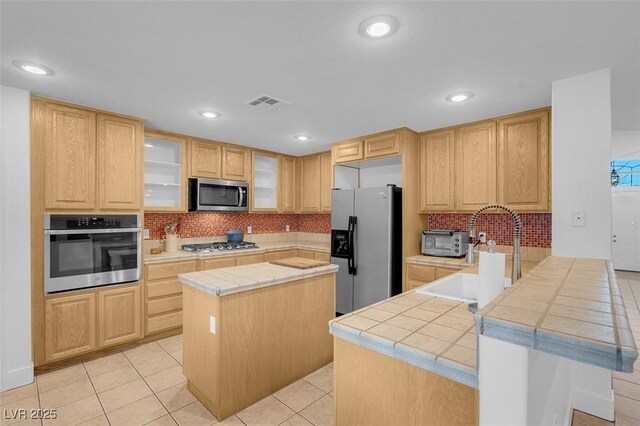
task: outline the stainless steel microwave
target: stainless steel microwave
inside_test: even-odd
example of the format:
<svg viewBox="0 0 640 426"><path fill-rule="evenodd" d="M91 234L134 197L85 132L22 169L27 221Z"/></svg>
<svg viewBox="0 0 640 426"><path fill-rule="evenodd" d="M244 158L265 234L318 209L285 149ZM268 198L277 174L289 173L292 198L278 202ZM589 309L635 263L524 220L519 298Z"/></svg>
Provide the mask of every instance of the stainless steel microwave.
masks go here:
<svg viewBox="0 0 640 426"><path fill-rule="evenodd" d="M189 181L189 211L210 211L237 212L248 211L249 184L245 182L196 178L191 178Z"/></svg>
<svg viewBox="0 0 640 426"><path fill-rule="evenodd" d="M422 255L449 257L462 257L466 255L468 247L468 232L464 232L452 230L429 230L422 233Z"/></svg>

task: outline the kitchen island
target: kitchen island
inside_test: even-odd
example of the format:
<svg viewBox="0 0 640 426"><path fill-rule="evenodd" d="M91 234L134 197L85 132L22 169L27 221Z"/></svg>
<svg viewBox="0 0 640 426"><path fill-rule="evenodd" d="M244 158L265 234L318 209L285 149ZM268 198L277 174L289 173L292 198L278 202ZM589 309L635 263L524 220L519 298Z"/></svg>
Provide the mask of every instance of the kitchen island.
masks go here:
<svg viewBox="0 0 640 426"><path fill-rule="evenodd" d="M327 322L335 317L335 273L339 267L330 265L301 270L267 263L259 263L212 270L181 274L178 278L183 284L183 304L184 374L187 378L189 389L220 421L329 363L333 357L333 342L327 330Z"/></svg>

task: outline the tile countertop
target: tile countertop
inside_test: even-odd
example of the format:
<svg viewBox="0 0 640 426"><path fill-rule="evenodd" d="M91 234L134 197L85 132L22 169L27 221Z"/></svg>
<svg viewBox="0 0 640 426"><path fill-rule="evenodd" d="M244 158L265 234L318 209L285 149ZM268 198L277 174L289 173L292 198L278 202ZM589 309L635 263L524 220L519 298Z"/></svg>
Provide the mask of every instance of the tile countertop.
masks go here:
<svg viewBox="0 0 640 426"><path fill-rule="evenodd" d="M559 257L548 257L521 279L477 313L474 318L480 334L541 351L612 370L631 372L638 354L614 271L609 261L602 260Z"/></svg>
<svg viewBox="0 0 640 426"><path fill-rule="evenodd" d="M270 264L266 262L197 272L192 272L178 275L178 279L184 284L215 296L224 296L251 290L285 283L298 280L337 272L339 266L330 264L323 266L304 270Z"/></svg>
<svg viewBox="0 0 640 426"><path fill-rule="evenodd" d="M328 243L313 241L295 241L264 242L258 243L258 249L247 249L231 251L208 253L197 253L180 250L174 253L161 252L161 254L153 255L148 253L144 254L144 264L162 263L164 262L206 258L217 257L223 257L236 256L246 254L258 254L268 252L291 249L304 249L328 253L330 252L330 247Z"/></svg>

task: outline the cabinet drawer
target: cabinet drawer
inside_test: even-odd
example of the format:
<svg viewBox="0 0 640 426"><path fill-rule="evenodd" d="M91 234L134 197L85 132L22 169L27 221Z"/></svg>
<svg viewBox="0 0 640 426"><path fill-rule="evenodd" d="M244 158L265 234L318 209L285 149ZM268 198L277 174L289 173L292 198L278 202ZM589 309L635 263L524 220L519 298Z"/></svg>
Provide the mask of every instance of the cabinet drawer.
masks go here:
<svg viewBox="0 0 640 426"><path fill-rule="evenodd" d="M248 255L240 256L236 258L236 265L242 265L258 263L263 262L263 255L261 254L258 254L254 255Z"/></svg>
<svg viewBox="0 0 640 426"><path fill-rule="evenodd" d="M398 144L398 139L396 133L391 133L372 137L365 139L365 158L372 158L391 155L395 155L399 153Z"/></svg>
<svg viewBox="0 0 640 426"><path fill-rule="evenodd" d="M164 278L175 277L179 274L196 271L196 260L180 262L175 263L152 265L147 265L147 272L146 276L147 280L151 280Z"/></svg>
<svg viewBox="0 0 640 426"><path fill-rule="evenodd" d="M183 315L182 310L178 311L147 318L146 323L146 333L149 334L177 327L182 326Z"/></svg>
<svg viewBox="0 0 640 426"><path fill-rule="evenodd" d="M314 252L313 255L314 260L318 260L323 261L330 262L330 255L329 253L319 252Z"/></svg>
<svg viewBox="0 0 640 426"><path fill-rule="evenodd" d="M282 251L281 251L265 253L263 258L265 262L284 259L292 257L296 257L296 250L284 250Z"/></svg>
<svg viewBox="0 0 640 426"><path fill-rule="evenodd" d="M300 249L298 249L297 252L297 257L310 259L314 259L314 252L310 250Z"/></svg>
<svg viewBox="0 0 640 426"><path fill-rule="evenodd" d="M201 260L200 266L200 270L218 269L220 268L231 267L236 266L236 257L225 257L227 258L215 259L211 259Z"/></svg>
<svg viewBox="0 0 640 426"><path fill-rule="evenodd" d="M339 163L344 162L360 160L364 158L363 147L363 140L357 140L355 141L349 141L333 145L332 148L332 156L335 163Z"/></svg>
<svg viewBox="0 0 640 426"><path fill-rule="evenodd" d="M409 264L407 268L408 281L416 281L417 284L420 283L422 284L436 280L436 268L432 266L421 265L417 265Z"/></svg>
<svg viewBox="0 0 640 426"><path fill-rule="evenodd" d="M168 279L170 280L153 281L147 282L147 297L150 298L158 297L182 293L182 284L179 280L175 279Z"/></svg>
<svg viewBox="0 0 640 426"><path fill-rule="evenodd" d="M147 315L154 315L158 314L165 313L177 310L182 310L183 304L183 298L181 294L173 296L151 300L147 301Z"/></svg>
<svg viewBox="0 0 640 426"><path fill-rule="evenodd" d="M437 269L436 267L436 278L434 279L439 279L459 271L458 269L446 268L442 268L438 267Z"/></svg>

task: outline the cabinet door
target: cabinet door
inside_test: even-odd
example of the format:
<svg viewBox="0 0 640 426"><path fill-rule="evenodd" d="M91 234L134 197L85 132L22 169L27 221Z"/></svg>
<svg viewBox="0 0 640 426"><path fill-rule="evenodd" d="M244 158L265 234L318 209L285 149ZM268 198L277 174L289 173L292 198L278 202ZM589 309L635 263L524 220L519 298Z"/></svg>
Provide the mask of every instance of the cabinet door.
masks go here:
<svg viewBox="0 0 640 426"><path fill-rule="evenodd" d="M236 259L236 264L237 266L250 264L259 263L264 261L263 256L262 254L256 254L254 255L246 255L238 256Z"/></svg>
<svg viewBox="0 0 640 426"><path fill-rule="evenodd" d="M141 205L142 169L142 156L143 140L142 123L137 120L100 114L98 118L97 134L98 148L98 185L99 209L128 209L132 210L139 209Z"/></svg>
<svg viewBox="0 0 640 426"><path fill-rule="evenodd" d="M397 155L399 151L399 146L398 137L396 132L391 132L367 138L364 141L364 158L373 158L393 155Z"/></svg>
<svg viewBox="0 0 640 426"><path fill-rule="evenodd" d="M331 153L328 152L320 155L320 167L321 173L320 178L321 194L321 211L326 212L331 212L331 193L333 185L333 167L331 157Z"/></svg>
<svg viewBox="0 0 640 426"><path fill-rule="evenodd" d="M142 337L141 318L141 306L140 285L135 286L119 288L108 290L102 290L98 292L98 338L99 346L103 347L126 342L137 339Z"/></svg>
<svg viewBox="0 0 640 426"><path fill-rule="evenodd" d="M335 144L332 145L332 156L335 163L339 163L353 161L362 160L364 156L363 148L365 143L361 140L353 140L351 141L347 141Z"/></svg>
<svg viewBox="0 0 640 426"><path fill-rule="evenodd" d="M435 279L439 279L457 272L460 270L458 269L447 268L443 268L437 267L435 273L436 274Z"/></svg>
<svg viewBox="0 0 640 426"><path fill-rule="evenodd" d="M263 261L267 262L272 261L290 258L292 257L296 257L297 253L295 249L293 250L287 250L271 252L265 253L263 256Z"/></svg>
<svg viewBox="0 0 640 426"><path fill-rule="evenodd" d="M303 157L301 160L302 173L301 178L302 182L302 194L301 192L302 203L301 208L302 212L313 213L320 212L321 208L321 197L320 190L321 186L320 181L320 157L316 155L309 157Z"/></svg>
<svg viewBox="0 0 640 426"><path fill-rule="evenodd" d="M455 193L456 209L460 211L474 211L479 208L496 202L496 125L494 121L467 126L459 127L456 131L456 189Z"/></svg>
<svg viewBox="0 0 640 426"><path fill-rule="evenodd" d="M280 175L279 191L280 197L280 211L285 212L295 212L295 165L296 162L294 157L280 156L280 165L279 169Z"/></svg>
<svg viewBox="0 0 640 426"><path fill-rule="evenodd" d="M229 180L246 181L249 179L250 169L250 152L245 149L228 146L222 146L222 178Z"/></svg>
<svg viewBox="0 0 640 426"><path fill-rule="evenodd" d="M311 250L301 249L297 249L297 257L309 259L314 259L314 252Z"/></svg>
<svg viewBox="0 0 640 426"><path fill-rule="evenodd" d="M52 361L88 352L96 349L96 294L92 292L81 294L50 298L45 300L45 356L47 361Z"/></svg>
<svg viewBox="0 0 640 426"><path fill-rule="evenodd" d="M173 211L185 212L187 208L187 158L187 139L180 136L156 131L146 130L144 141L144 164L145 168L144 177L144 211Z"/></svg>
<svg viewBox="0 0 640 426"><path fill-rule="evenodd" d="M549 187L550 183L549 162L549 111L541 111L511 117L498 121L498 198L499 202L519 211L549 211Z"/></svg>
<svg viewBox="0 0 640 426"><path fill-rule="evenodd" d="M221 167L222 149L221 145L214 142L196 139L191 139L190 144L190 151L191 163L189 172L191 177L198 177L214 179L220 179L222 176Z"/></svg>
<svg viewBox="0 0 640 426"><path fill-rule="evenodd" d="M46 104L46 125L44 141L45 163L45 208L80 209L91 210L95 208L96 146L96 113L54 104Z"/></svg>
<svg viewBox="0 0 640 426"><path fill-rule="evenodd" d="M421 141L421 211L452 211L455 209L454 204L454 189L455 185L454 168L454 130L440 132L427 134L422 136Z"/></svg>
<svg viewBox="0 0 640 426"><path fill-rule="evenodd" d="M436 279L436 268L432 266L427 265L423 265L407 264L407 282L405 291L414 289L419 287Z"/></svg>
<svg viewBox="0 0 640 426"><path fill-rule="evenodd" d="M262 212L260 211L273 212L278 211L278 175L279 171L278 164L278 155L253 151L252 155L251 192L251 211Z"/></svg>
<svg viewBox="0 0 640 426"><path fill-rule="evenodd" d="M219 259L206 259L200 260L199 270L203 270L216 269L236 266L236 257L226 257Z"/></svg>

